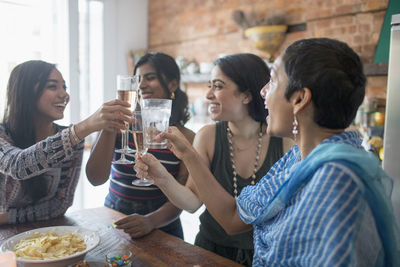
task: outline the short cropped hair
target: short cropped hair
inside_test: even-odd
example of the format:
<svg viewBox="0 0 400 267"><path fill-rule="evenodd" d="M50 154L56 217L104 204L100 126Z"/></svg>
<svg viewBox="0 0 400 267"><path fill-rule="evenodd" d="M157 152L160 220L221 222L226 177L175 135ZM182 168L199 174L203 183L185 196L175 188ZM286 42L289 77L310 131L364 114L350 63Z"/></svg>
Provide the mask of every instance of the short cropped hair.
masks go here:
<svg viewBox="0 0 400 267"><path fill-rule="evenodd" d="M309 88L312 94L312 101L315 107L314 120L319 126L334 129L343 129L348 127L354 119L358 109L364 98L365 94L366 78L363 72L363 66L359 57L346 43L336 40L325 38L313 38L300 40L295 42L287 48L282 58L285 70L288 77L288 85L285 91L285 97L289 100L293 93L304 88Z"/></svg>

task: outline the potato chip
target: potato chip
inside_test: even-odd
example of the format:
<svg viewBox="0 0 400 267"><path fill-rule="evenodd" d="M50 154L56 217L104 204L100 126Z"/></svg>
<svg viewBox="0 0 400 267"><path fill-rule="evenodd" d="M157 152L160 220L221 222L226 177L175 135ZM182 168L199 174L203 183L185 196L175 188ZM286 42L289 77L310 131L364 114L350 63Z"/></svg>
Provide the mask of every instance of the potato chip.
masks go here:
<svg viewBox="0 0 400 267"><path fill-rule="evenodd" d="M47 258L51 259L56 258L60 258L75 254L86 249L86 245L83 238L78 235L67 232L64 234L59 235L53 232L44 233L40 233L36 232L31 235L27 238L19 241L13 249L17 257L21 257L25 259L38 260Z"/></svg>

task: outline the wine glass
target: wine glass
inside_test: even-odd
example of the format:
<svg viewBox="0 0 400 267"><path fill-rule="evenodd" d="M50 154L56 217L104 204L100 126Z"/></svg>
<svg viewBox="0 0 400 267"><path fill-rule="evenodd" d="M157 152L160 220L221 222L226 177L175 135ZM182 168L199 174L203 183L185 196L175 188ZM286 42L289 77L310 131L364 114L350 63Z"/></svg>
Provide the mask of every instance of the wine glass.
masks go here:
<svg viewBox="0 0 400 267"><path fill-rule="evenodd" d="M136 75L132 76L124 75L117 75L117 98L130 103L132 112L135 108L137 103L138 81L139 77ZM125 155L130 153L134 153L136 151L129 147L129 122L125 122L128 129L126 130L121 130L121 148L114 151L121 154L121 158L113 162L115 164L133 164L133 161L126 159Z"/></svg>
<svg viewBox="0 0 400 267"><path fill-rule="evenodd" d="M141 111L137 110L136 109L133 113L132 129L132 133L136 149L137 157L139 153L142 155L146 153L148 148L147 147L146 143L144 141L144 136ZM144 178L140 178L132 181L132 184L138 186L147 186L151 185L155 182L154 181L149 179Z"/></svg>

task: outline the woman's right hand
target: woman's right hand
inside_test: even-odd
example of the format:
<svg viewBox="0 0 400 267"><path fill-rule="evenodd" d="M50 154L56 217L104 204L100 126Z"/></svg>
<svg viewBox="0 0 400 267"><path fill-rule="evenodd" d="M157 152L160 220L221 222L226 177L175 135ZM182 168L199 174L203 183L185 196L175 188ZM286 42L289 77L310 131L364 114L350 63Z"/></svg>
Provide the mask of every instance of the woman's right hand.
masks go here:
<svg viewBox="0 0 400 267"><path fill-rule="evenodd" d="M156 139L161 140L167 139L168 141L168 146L167 144L168 149L172 151L176 157L177 157L182 160L183 160L185 156L188 156L195 151L193 147L190 143L177 127L172 126L168 128L168 132L164 132L159 134L156 138Z"/></svg>
<svg viewBox="0 0 400 267"><path fill-rule="evenodd" d="M83 121L75 125L75 130L77 134L81 139L93 132L101 130L105 130L110 132L114 132L118 129L126 129L125 121L131 121L132 112L129 110L130 104L127 102L116 99L105 103L93 114Z"/></svg>
<svg viewBox="0 0 400 267"><path fill-rule="evenodd" d="M154 184L160 187L166 185L168 179L171 175L170 174L161 163L161 162L150 153L147 153L143 155L138 155L135 161L134 169L136 173L136 177L141 178L145 178L149 179L154 180Z"/></svg>

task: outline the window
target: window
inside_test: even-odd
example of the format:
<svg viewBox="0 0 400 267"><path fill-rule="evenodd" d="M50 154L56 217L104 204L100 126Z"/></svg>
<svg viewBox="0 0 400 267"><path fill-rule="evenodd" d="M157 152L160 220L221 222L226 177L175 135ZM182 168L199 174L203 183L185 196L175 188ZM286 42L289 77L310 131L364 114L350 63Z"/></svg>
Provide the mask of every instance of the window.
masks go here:
<svg viewBox="0 0 400 267"><path fill-rule="evenodd" d="M57 64L64 77L68 77L67 41L68 35L67 27L66 0L10 0L4 1L0 0L0 36L2 36L2 41L0 45L0 115L2 119L6 101L6 88L10 72L18 64L28 60L43 60ZM69 110L66 111L65 121L69 121Z"/></svg>

